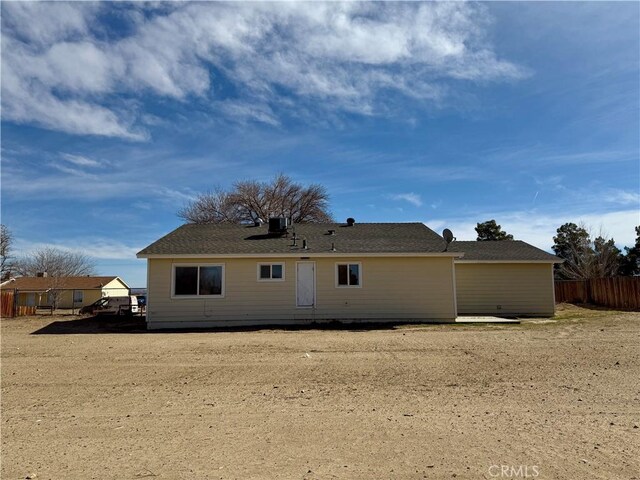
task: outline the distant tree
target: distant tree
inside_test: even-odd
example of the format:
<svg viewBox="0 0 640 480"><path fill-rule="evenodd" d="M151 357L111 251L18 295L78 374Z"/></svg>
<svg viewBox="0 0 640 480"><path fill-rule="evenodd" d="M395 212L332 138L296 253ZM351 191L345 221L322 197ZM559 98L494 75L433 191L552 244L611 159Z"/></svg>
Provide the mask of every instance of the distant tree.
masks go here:
<svg viewBox="0 0 640 480"><path fill-rule="evenodd" d="M50 279L50 287L48 291L49 300L54 309L57 308L59 301L63 291L67 286L67 277L91 275L95 275L95 266L93 261L86 255L79 253L70 252L51 247L44 247L27 256L21 258L16 261L14 265L15 272L22 276L36 276L39 274L46 274Z"/></svg>
<svg viewBox="0 0 640 480"><path fill-rule="evenodd" d="M10 231L4 224L0 224L0 282L8 279L11 273L11 266L10 262L13 239L13 235Z"/></svg>
<svg viewBox="0 0 640 480"><path fill-rule="evenodd" d="M589 232L584 228L573 223L567 223L557 228L557 235L553 237L554 243L552 248L557 256L563 259L569 260L576 256L583 255L589 249L590 237Z"/></svg>
<svg viewBox="0 0 640 480"><path fill-rule="evenodd" d="M554 244L553 249L557 256L564 260L563 264L556 265L556 277L564 280L600 278L615 276L619 270L621 252L615 245L614 239L609 239L602 233L593 240L587 228L571 223L566 223L557 229L557 234L554 238Z"/></svg>
<svg viewBox="0 0 640 480"><path fill-rule="evenodd" d="M198 195L196 199L191 202L178 212L178 216L190 223L202 224L211 223L239 223L241 216L235 201L228 192L217 189L213 192L209 192Z"/></svg>
<svg viewBox="0 0 640 480"><path fill-rule="evenodd" d="M288 176L281 174L275 177L272 182L259 182L255 180L236 182L231 191L227 192L220 190L200 195L178 212L178 216L190 223L251 223L261 219L266 222L270 216L283 216L288 218L294 223L328 222L332 220L328 208L328 194L324 186L316 184L306 186L296 183Z"/></svg>
<svg viewBox="0 0 640 480"><path fill-rule="evenodd" d="M640 226L635 226L636 238L635 245L632 247L625 247L626 254L621 256L620 263L619 274L625 276L640 275Z"/></svg>
<svg viewBox="0 0 640 480"><path fill-rule="evenodd" d="M15 272L22 276L35 276L39 273L45 273L50 277L65 277L91 275L95 274L95 264L89 257L83 254L66 251L51 247L44 247L27 256L21 258L16 261L14 265Z"/></svg>
<svg viewBox="0 0 640 480"><path fill-rule="evenodd" d="M477 223L477 227L475 227L477 234L477 241L492 241L513 240L513 235L507 233L501 230L501 226L497 224L495 220L491 220L481 223Z"/></svg>
<svg viewBox="0 0 640 480"><path fill-rule="evenodd" d="M615 246L615 242L613 238L607 239L602 236L598 236L593 242L593 257L591 269L591 278L600 278L616 276L619 270L621 255L621 251Z"/></svg>

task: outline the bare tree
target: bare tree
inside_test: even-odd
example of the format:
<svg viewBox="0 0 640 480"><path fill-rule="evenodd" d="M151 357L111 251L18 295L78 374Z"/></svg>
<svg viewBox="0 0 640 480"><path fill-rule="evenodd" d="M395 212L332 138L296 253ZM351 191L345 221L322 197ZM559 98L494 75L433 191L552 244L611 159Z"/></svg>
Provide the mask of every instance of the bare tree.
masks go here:
<svg viewBox="0 0 640 480"><path fill-rule="evenodd" d="M23 257L17 260L14 265L15 272L22 276L36 276L39 274L46 274L50 279L50 287L48 291L49 300L54 309L58 306L63 290L67 288L67 277L91 275L95 275L95 264L88 256L81 253L70 252L51 247L44 247L32 253L31 255Z"/></svg>
<svg viewBox="0 0 640 480"><path fill-rule="evenodd" d="M16 261L14 267L17 274L24 276L35 276L39 273L45 273L50 277L65 277L91 275L95 274L95 264L88 256L81 253L70 252L51 247L44 247L32 253L31 255L23 257Z"/></svg>
<svg viewBox="0 0 640 480"><path fill-rule="evenodd" d="M240 216L234 200L230 194L217 188L214 192L208 192L200 195L193 201L178 212L178 216L186 220L191 223L223 223L227 222L236 223L240 221Z"/></svg>
<svg viewBox="0 0 640 480"><path fill-rule="evenodd" d="M11 266L10 262L13 239L13 235L10 231L4 224L0 224L0 281L7 280L11 273Z"/></svg>
<svg viewBox="0 0 640 480"><path fill-rule="evenodd" d="M316 184L306 186L296 183L288 176L281 174L276 176L272 182L259 182L254 180L235 182L232 191L228 192L217 190L213 193L202 194L177 213L180 217L191 223L247 223L254 222L259 219L266 220L272 216L283 216L289 218L293 223L328 222L333 221L328 211L328 193L323 186Z"/></svg>
<svg viewBox="0 0 640 480"><path fill-rule="evenodd" d="M588 227L569 223L562 226L557 230L558 234L554 239L554 250L559 257L563 258L564 262L557 267L556 274L558 278L567 280L611 277L617 274L621 259L621 252L615 245L615 240L607 238L605 233L601 232L593 241Z"/></svg>

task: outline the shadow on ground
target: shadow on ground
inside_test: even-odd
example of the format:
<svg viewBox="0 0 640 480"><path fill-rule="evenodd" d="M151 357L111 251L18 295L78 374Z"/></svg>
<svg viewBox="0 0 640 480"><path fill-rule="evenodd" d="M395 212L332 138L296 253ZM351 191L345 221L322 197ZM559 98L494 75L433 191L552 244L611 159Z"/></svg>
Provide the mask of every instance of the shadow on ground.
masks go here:
<svg viewBox="0 0 640 480"><path fill-rule="evenodd" d="M116 316L94 316L71 320L56 320L46 326L31 333L33 335L81 334L118 333L146 333L145 317L129 317L131 318Z"/></svg>
<svg viewBox="0 0 640 480"><path fill-rule="evenodd" d="M389 322L354 323L328 322L299 325L268 325L233 327L220 327L201 329L171 329L146 331L145 317L134 317L130 318L114 316L95 316L71 320L57 320L31 333L33 335L53 335L86 334L142 333L151 334L157 333L218 332L252 332L268 330L291 331L322 330L331 330L352 331L393 330L402 327L420 326L457 325L453 323L423 323Z"/></svg>
<svg viewBox="0 0 640 480"><path fill-rule="evenodd" d="M639 309L631 308L618 307L614 307L585 303L567 303L565 304L580 308L597 311L605 311L612 312L610 311L629 312L636 312L640 311Z"/></svg>

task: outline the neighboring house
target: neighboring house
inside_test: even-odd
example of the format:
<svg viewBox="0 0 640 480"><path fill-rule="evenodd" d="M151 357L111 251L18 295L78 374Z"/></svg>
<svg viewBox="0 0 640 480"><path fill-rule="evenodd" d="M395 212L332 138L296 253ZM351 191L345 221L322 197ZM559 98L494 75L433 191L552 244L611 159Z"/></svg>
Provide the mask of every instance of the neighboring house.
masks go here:
<svg viewBox="0 0 640 480"><path fill-rule="evenodd" d="M512 240L503 241L456 241L451 243L447 250L463 252L464 256L455 260L456 290L458 313L463 315L550 316L554 314L555 302L553 264L562 261L558 258L522 241Z"/></svg>
<svg viewBox="0 0 640 480"><path fill-rule="evenodd" d="M129 286L117 276L91 276L69 277L45 277L20 277L6 281L1 285L1 289L15 289L17 297L17 306L51 306L55 301L58 309L77 308L90 304L103 297L129 296Z"/></svg>
<svg viewBox="0 0 640 480"><path fill-rule="evenodd" d="M149 329L282 324L300 324L335 320L347 322L368 321L404 321L408 322L453 321L457 317L454 278L454 259L459 253L445 252L445 241L422 223L372 223L368 224L295 224L284 234L269 227L226 224L183 225L138 253L138 257L148 259L147 325Z"/></svg>

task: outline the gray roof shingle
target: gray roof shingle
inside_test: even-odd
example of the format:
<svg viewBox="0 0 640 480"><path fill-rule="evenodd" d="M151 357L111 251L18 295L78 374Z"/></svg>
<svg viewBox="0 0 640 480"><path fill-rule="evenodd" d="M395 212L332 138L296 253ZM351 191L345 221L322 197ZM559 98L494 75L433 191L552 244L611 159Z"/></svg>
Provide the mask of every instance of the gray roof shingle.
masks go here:
<svg viewBox="0 0 640 480"><path fill-rule="evenodd" d="M463 252L464 256L460 261L537 261L560 262L561 260L557 257L525 242L517 240L506 240L502 241L454 241L449 246L447 251L456 252Z"/></svg>
<svg viewBox="0 0 640 480"><path fill-rule="evenodd" d="M445 245L443 238L422 223L357 223L350 227L344 224L330 223L310 223L292 225L287 236L269 235L267 224L260 227L232 224L185 224L138 252L138 257L161 255L165 256L240 255L307 254L331 253L334 244L337 254L408 254L443 253ZM522 241L512 240L508 241L453 241L446 250L451 254L463 253L462 261L536 261L559 262L557 257ZM307 241L308 250L302 250L303 240ZM297 238L297 245L293 246L294 231ZM335 235L329 234L329 230L335 230Z"/></svg>
<svg viewBox="0 0 640 480"><path fill-rule="evenodd" d="M141 257L152 255L194 255L265 254L293 254L332 253L332 244L336 246L336 253L442 253L445 246L444 240L436 233L421 223L356 223L353 227L335 223L309 224L296 224L290 227L288 236L272 236L268 234L268 225L259 227L233 224L185 224L137 253ZM294 230L298 238L296 247L292 247ZM303 238L307 240L308 250L302 250ZM330 235L328 230L335 230L335 235Z"/></svg>

